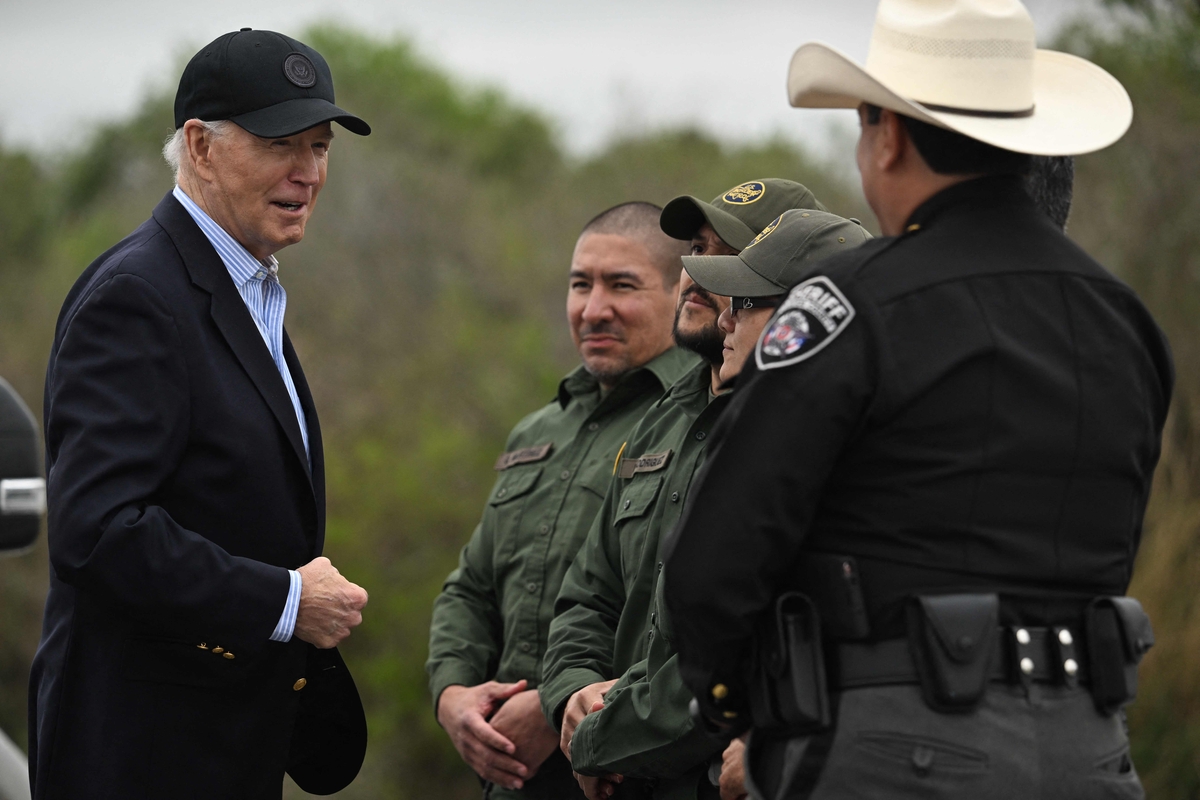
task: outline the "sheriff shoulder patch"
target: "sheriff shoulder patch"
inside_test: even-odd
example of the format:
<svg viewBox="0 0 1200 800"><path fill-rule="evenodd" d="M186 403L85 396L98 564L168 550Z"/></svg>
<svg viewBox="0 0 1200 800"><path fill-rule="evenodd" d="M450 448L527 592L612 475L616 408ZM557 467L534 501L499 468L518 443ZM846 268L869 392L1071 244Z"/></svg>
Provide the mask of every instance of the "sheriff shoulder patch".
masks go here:
<svg viewBox="0 0 1200 800"><path fill-rule="evenodd" d="M548 443L541 445L528 447L506 452L499 456L494 466L495 471L502 471L517 465L537 462L545 459L551 452L554 443Z"/></svg>
<svg viewBox="0 0 1200 800"><path fill-rule="evenodd" d="M807 280L793 288L761 335L755 350L757 366L762 370L784 367L810 358L830 343L848 325L855 315L855 310L839 289L827 277L819 276Z"/></svg>

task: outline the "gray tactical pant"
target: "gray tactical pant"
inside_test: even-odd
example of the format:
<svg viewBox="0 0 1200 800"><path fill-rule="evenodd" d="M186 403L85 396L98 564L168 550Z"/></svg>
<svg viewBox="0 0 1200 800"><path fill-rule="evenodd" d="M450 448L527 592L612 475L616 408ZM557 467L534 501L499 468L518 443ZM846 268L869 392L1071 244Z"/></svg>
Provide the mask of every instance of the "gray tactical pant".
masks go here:
<svg viewBox="0 0 1200 800"><path fill-rule="evenodd" d="M747 787L754 800L826 800L830 798L967 798L971 800L1060 798L1140 800L1145 796L1131 761L1123 714L1104 717L1096 711L1087 690L1035 684L1028 696L1022 687L992 683L978 707L971 714L941 714L927 708L916 685L883 686L846 691L839 697L836 728L826 734L794 739L774 739L752 733L747 751Z"/></svg>

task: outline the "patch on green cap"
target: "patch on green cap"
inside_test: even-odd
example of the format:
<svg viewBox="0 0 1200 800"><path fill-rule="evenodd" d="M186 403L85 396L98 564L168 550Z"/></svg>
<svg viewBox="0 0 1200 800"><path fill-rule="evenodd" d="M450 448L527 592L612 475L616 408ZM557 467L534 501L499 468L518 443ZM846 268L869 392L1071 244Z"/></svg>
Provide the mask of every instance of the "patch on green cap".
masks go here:
<svg viewBox="0 0 1200 800"><path fill-rule="evenodd" d="M766 188L764 183L757 181L752 181L733 187L720 198L725 202L734 205L747 205L758 201L765 194Z"/></svg>
<svg viewBox="0 0 1200 800"><path fill-rule="evenodd" d="M748 249L759 243L774 231L779 225L783 217L780 215L768 224L744 249Z"/></svg>

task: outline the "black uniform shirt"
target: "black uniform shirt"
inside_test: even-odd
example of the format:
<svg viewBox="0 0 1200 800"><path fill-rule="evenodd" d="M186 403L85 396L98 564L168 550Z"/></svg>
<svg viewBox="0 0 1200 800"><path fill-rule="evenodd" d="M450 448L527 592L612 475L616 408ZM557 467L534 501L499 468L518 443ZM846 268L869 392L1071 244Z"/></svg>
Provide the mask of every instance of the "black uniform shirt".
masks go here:
<svg viewBox="0 0 1200 800"><path fill-rule="evenodd" d="M701 695L717 676L732 681L758 616L780 592L796 587L796 562L810 551L854 555L860 565L873 639L902 636L904 597L921 592L998 591L1006 614L1030 624L1075 620L1086 597L1123 593L1129 580L1174 378L1167 341L1133 292L1063 235L1030 201L1015 178L984 178L952 186L917 208L901 237L879 239L817 265L813 343L778 325L789 306L781 307L715 434L714 451L677 532L667 542L666 601L674 616L685 679ZM819 330L820 302L837 307L839 291L845 305ZM790 295L797 303L804 281Z"/></svg>

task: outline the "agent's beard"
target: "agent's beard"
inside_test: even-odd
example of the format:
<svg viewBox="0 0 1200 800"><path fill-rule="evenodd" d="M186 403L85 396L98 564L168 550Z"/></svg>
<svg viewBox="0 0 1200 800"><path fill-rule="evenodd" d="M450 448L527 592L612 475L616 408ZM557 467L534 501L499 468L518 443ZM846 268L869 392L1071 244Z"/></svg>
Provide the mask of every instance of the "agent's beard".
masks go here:
<svg viewBox="0 0 1200 800"><path fill-rule="evenodd" d="M712 295L694 284L681 295L677 305L672 334L676 345L697 354L711 365L720 366L723 362L724 335L717 325L715 320L697 331L689 332L681 331L679 325L684 306L689 297L712 308L716 314L720 312Z"/></svg>

